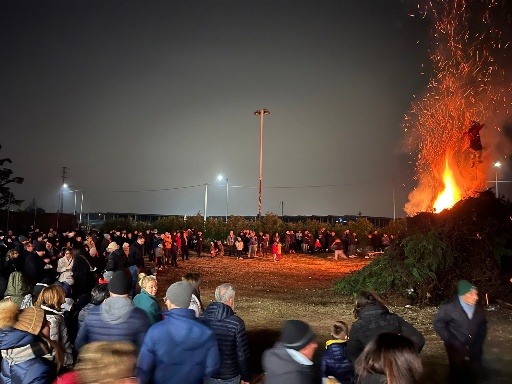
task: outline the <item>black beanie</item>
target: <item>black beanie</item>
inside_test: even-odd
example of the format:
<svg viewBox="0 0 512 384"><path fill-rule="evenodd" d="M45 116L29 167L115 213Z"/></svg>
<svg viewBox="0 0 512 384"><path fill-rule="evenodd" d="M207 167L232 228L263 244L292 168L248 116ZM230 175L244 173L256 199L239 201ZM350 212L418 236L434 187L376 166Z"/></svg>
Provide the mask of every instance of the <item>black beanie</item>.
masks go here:
<svg viewBox="0 0 512 384"><path fill-rule="evenodd" d="M113 294L122 295L126 295L130 293L132 284L132 278L126 273L122 271L114 272L108 284L108 290Z"/></svg>
<svg viewBox="0 0 512 384"><path fill-rule="evenodd" d="M300 320L286 320L283 325L280 340L286 348L297 350L300 350L310 343L314 339L315 335L313 331L310 326L306 323Z"/></svg>

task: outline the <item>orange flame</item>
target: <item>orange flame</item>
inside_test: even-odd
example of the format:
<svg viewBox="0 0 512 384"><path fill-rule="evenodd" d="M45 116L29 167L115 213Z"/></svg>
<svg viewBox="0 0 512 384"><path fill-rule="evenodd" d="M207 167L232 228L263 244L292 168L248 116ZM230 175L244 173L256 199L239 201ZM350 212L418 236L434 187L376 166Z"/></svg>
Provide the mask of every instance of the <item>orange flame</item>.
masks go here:
<svg viewBox="0 0 512 384"><path fill-rule="evenodd" d="M452 171L449 166L448 159L446 159L446 164L445 169L443 175L443 179L445 187L443 191L439 195L436 200L433 206L434 212L438 213L444 210L444 209L451 208L455 203L461 199L462 195L461 189L457 185Z"/></svg>

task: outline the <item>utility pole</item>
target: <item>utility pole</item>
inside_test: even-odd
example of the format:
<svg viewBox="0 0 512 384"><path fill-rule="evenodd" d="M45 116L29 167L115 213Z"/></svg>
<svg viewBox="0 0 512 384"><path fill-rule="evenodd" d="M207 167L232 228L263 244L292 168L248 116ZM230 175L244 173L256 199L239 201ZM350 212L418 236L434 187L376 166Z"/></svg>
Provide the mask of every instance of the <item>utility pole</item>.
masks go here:
<svg viewBox="0 0 512 384"><path fill-rule="evenodd" d="M63 167L62 168L62 173L61 178L62 176L62 180L61 189L63 185L64 187L65 181L67 178L67 170L70 168L65 166ZM59 212L63 212L63 195L61 191L60 196L60 201Z"/></svg>
<svg viewBox="0 0 512 384"><path fill-rule="evenodd" d="M282 201L280 202L281 210L281 216L283 219L284 215L284 201Z"/></svg>

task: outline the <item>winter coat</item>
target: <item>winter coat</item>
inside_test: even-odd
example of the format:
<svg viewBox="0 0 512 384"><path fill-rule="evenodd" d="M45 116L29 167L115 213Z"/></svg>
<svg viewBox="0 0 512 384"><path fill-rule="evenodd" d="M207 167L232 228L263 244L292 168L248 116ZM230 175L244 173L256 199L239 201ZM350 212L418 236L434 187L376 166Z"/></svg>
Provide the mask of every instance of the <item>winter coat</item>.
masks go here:
<svg viewBox="0 0 512 384"><path fill-rule="evenodd" d="M215 374L219 367L219 354L215 337L212 330L197 320L193 310L186 308L175 308L164 312L164 320L153 325L148 331L141 348L137 365L136 376L141 380L141 384L151 383L156 384L172 383L177 384L203 384L203 377L210 377Z"/></svg>
<svg viewBox="0 0 512 384"><path fill-rule="evenodd" d="M161 312L159 306L155 297L143 289L141 289L141 292L134 297L133 302L136 307L144 311L147 315L150 321L151 325L152 325L162 320Z"/></svg>
<svg viewBox="0 0 512 384"><path fill-rule="evenodd" d="M412 340L416 347L419 353L425 344L424 336L410 324L401 317L392 313L383 305L377 303L368 305L359 309L358 320L353 323L349 333L349 339L347 343L347 356L353 364L368 343L380 334L387 332L400 334L407 337Z"/></svg>
<svg viewBox="0 0 512 384"><path fill-rule="evenodd" d="M144 267L144 262L143 258L142 245L137 242L134 242L134 243L130 245L128 257L128 265L132 266L135 265L136 267L140 269Z"/></svg>
<svg viewBox="0 0 512 384"><path fill-rule="evenodd" d="M440 306L439 310L435 317L433 325L436 332L444 342L446 350L451 361L460 361L467 360L479 363L481 362L483 351L483 345L487 332L487 322L484 311L481 307L477 305L474 313L470 320L457 297L448 303Z"/></svg>
<svg viewBox="0 0 512 384"><path fill-rule="evenodd" d="M339 340L328 340L326 343L326 348L322 356L320 371L322 377L334 376L341 384L351 384L354 379L354 368L351 362L348 360L346 351L347 347L347 343L346 340Z"/></svg>
<svg viewBox="0 0 512 384"><path fill-rule="evenodd" d="M127 267L127 256L122 251L118 249L111 252L108 256L108 262L107 260L106 270L109 271L115 272L116 271L124 271Z"/></svg>
<svg viewBox="0 0 512 384"><path fill-rule="evenodd" d="M101 305L91 308L87 314L84 321L81 325L75 341L75 350L79 351L82 346L88 343L96 341L127 341L131 342L139 348L142 344L145 334L151 324L145 312L140 309L135 307L131 299L124 297L109 297Z"/></svg>
<svg viewBox="0 0 512 384"><path fill-rule="evenodd" d="M25 281L21 272L16 271L11 273L8 280L7 287L5 293L5 297L9 297L11 301L17 305L22 309L32 305L33 300L31 295L32 289Z"/></svg>
<svg viewBox="0 0 512 384"><path fill-rule="evenodd" d="M226 380L241 375L241 379L248 382L252 381L249 369L249 351L246 330L244 321L239 317L235 315L233 309L229 306L223 303L217 302L211 302L199 318L202 322L210 327L213 331L217 340L221 362L219 371L212 377Z"/></svg>
<svg viewBox="0 0 512 384"><path fill-rule="evenodd" d="M23 384L27 383L36 384L45 384L50 383L56 378L56 367L53 362L43 357L48 353L47 345L40 336L34 335L30 333L12 328L15 323L18 309L15 305L6 310L4 307L0 313L0 348L3 357L1 364L0 382L3 384ZM26 353L21 356L16 357L16 353L24 352L23 347L33 350L28 354Z"/></svg>
<svg viewBox="0 0 512 384"><path fill-rule="evenodd" d="M49 277L49 274L45 271L46 264L42 257L34 252L30 252L25 259L24 274L28 284L33 285L42 281L45 277Z"/></svg>
<svg viewBox="0 0 512 384"><path fill-rule="evenodd" d="M71 343L69 339L68 332L62 312L57 311L51 308L42 305L41 308L45 311L45 315L46 319L50 322L50 340L54 340L62 344L65 354L64 358L63 365L67 367L71 366L73 363L73 351Z"/></svg>
<svg viewBox="0 0 512 384"><path fill-rule="evenodd" d="M265 351L262 357L262 365L266 376L265 379L265 384L310 384L314 383L314 376L311 369L312 365L303 365L293 359L282 343L279 342L274 345L274 347Z"/></svg>

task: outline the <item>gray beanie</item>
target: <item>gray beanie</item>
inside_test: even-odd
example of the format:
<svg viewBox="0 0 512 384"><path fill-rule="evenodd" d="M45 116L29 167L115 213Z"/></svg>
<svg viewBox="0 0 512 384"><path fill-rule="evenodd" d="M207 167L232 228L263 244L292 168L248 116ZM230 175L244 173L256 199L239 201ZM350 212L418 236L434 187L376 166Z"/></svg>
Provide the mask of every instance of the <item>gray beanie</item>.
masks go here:
<svg viewBox="0 0 512 384"><path fill-rule="evenodd" d="M180 281L175 283L174 283L167 289L166 293L166 297L169 301L171 303L176 306L180 308L189 308L192 296L193 287L189 282L185 281Z"/></svg>

